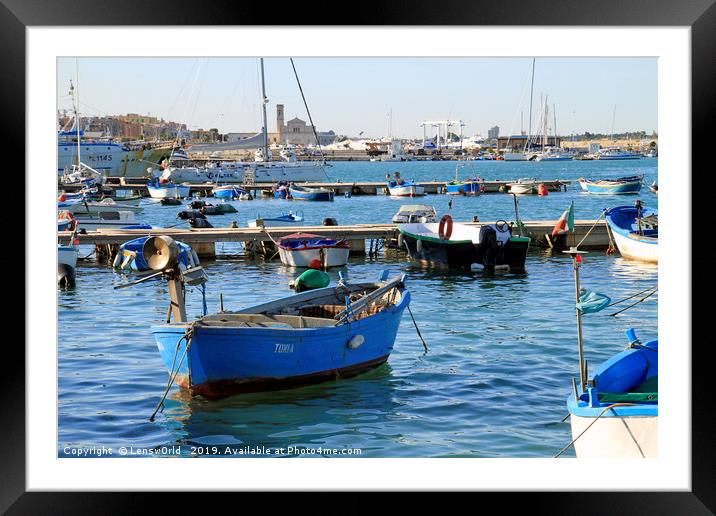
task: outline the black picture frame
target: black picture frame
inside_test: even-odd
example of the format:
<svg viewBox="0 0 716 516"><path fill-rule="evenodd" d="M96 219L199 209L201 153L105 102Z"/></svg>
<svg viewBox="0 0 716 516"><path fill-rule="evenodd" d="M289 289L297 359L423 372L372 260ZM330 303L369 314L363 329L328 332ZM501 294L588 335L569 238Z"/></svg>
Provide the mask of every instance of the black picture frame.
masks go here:
<svg viewBox="0 0 716 516"><path fill-rule="evenodd" d="M149 25L160 26L185 25L358 25L363 24L400 25L449 25L654 26L687 26L691 28L692 111L692 151L692 170L709 170L713 167L706 162L713 115L716 111L716 8L713 0L684 2L676 0L604 0L593 2L569 0L535 1L515 0L458 2L454 1L377 4L343 15L337 14L335 4L326 2L311 3L294 8L280 7L268 17L261 12L262 5L252 2L164 0L148 2L128 1L105 2L98 0L3 0L0 10L0 46L3 50L4 75L0 85L3 95L6 149L25 148L25 66L26 54L25 29L29 26ZM648 513L653 514L713 514L716 509L716 458L714 454L714 426L711 378L710 338L692 345L692 488L691 492L545 493L509 494L510 502L528 505L531 511L558 514ZM13 337L4 339L3 402L0 447L0 510L9 514L125 513L160 503L164 511L186 503L186 497L175 495L158 497L125 492L101 493L25 492L25 351ZM671 344L687 349L695 329L694 324L706 316L693 298L692 321L684 321L684 341ZM709 252L691 254L693 271L708 270ZM692 221L705 220L700 215L699 189L694 188ZM685 158L683 170L665 173L689 174L688 162ZM22 267L24 274L31 274L16 256L14 267ZM361 504L358 497L350 497L356 511ZM27 189L33 180L25 172L24 185ZM12 158L24 160L24 153L16 152ZM691 227L692 241L696 242L695 223ZM24 238L31 238L30 228L25 227ZM331 13L329 18L320 18L322 13ZM222 503L212 498L212 507Z"/></svg>

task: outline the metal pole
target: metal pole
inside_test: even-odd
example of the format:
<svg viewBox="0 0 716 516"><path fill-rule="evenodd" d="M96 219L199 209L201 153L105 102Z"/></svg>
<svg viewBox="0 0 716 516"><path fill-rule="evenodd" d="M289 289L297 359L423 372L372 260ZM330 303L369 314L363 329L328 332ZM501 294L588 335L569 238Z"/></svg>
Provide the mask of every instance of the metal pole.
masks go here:
<svg viewBox="0 0 716 516"><path fill-rule="evenodd" d="M583 346L581 313L578 308L575 307L578 331L578 349L580 378L580 386L581 392L585 391L586 382L584 366ZM579 270L581 261L581 256L577 254L573 256L573 260L575 284L575 298L577 304L579 302L580 286Z"/></svg>
<svg viewBox="0 0 716 516"><path fill-rule="evenodd" d="M268 145L267 120L266 105L268 101L265 90L264 67L264 62L263 58L260 58L261 79L262 91L263 124L263 139L264 161L269 162Z"/></svg>
<svg viewBox="0 0 716 516"><path fill-rule="evenodd" d="M520 218L518 204L517 194L513 194L515 211L516 221L517 227L518 225L519 236L522 237L522 224Z"/></svg>
<svg viewBox="0 0 716 516"><path fill-rule="evenodd" d="M526 141L524 150L529 150L529 144L531 137L531 130L532 112L533 94L534 76L535 62L535 58L533 58L532 69L532 73L530 93L530 105L528 123L528 137Z"/></svg>

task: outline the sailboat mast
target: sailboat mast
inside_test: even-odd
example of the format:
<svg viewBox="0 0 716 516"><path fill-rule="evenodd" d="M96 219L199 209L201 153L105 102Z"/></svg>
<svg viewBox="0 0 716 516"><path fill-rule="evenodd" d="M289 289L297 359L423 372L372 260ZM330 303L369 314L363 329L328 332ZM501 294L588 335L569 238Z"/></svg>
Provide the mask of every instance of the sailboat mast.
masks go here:
<svg viewBox="0 0 716 516"><path fill-rule="evenodd" d="M263 124L263 143L264 161L269 162L268 145L267 120L266 105L268 101L265 90L264 67L264 62L263 58L260 58L261 79L262 93Z"/></svg>
<svg viewBox="0 0 716 516"><path fill-rule="evenodd" d="M529 149L529 145L531 137L531 130L532 110L533 96L534 76L535 62L535 58L533 58L532 69L531 83L530 92L530 105L528 123L528 137L525 146L525 150Z"/></svg>
<svg viewBox="0 0 716 516"><path fill-rule="evenodd" d="M79 91L78 87L79 83L79 74L78 59L76 59L76 76L77 84L75 88L75 98L76 102L75 111L75 120L77 128L77 165L79 169L81 163L81 159L80 136L80 127L79 104Z"/></svg>
<svg viewBox="0 0 716 516"><path fill-rule="evenodd" d="M553 105L553 122L554 124L553 131L554 129L555 147L557 142L557 137L556 118L556 107L554 103Z"/></svg>
<svg viewBox="0 0 716 516"><path fill-rule="evenodd" d="M615 118L616 108L616 103L614 106L613 112L613 116L611 128L610 137L610 141L613 141L613 135Z"/></svg>

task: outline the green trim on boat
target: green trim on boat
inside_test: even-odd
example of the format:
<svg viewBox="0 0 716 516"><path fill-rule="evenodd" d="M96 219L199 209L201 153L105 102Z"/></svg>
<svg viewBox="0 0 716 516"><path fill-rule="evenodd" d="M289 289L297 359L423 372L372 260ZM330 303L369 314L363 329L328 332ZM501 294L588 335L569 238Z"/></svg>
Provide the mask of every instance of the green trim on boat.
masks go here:
<svg viewBox="0 0 716 516"><path fill-rule="evenodd" d="M658 393L629 392L627 393L598 393L598 400L602 403L658 403Z"/></svg>
<svg viewBox="0 0 716 516"><path fill-rule="evenodd" d="M512 236L509 240L511 241L520 242L528 242L528 244L531 240L531 238L529 237Z"/></svg>
<svg viewBox="0 0 716 516"><path fill-rule="evenodd" d="M420 235L414 234L399 228L398 227L398 231L403 234L410 236L418 240L433 242L443 244L461 244L472 243L472 240L444 240L439 238Z"/></svg>

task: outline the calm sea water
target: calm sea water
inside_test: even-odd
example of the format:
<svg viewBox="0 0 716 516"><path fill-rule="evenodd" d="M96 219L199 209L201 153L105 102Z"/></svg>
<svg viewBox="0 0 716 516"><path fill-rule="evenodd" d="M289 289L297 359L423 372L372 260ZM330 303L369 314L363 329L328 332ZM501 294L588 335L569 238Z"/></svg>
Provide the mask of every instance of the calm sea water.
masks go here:
<svg viewBox="0 0 716 516"><path fill-rule="evenodd" d="M88 260L79 264L76 289L58 291L59 314L58 455L69 456L68 447L156 448L181 444L180 453L187 456L195 449L230 446L243 453L256 447L360 449L362 457L551 457L571 440L569 425L563 422L572 377L578 374L572 269L569 258L534 248L522 274L438 273L410 263L404 254L389 250L374 259L354 257L343 271L350 279L375 279L382 269L407 273L413 311L430 351L425 354L408 315L404 316L389 363L357 378L286 391L239 395L214 402L192 397L174 387L155 422L148 421L167 384L167 373L148 327L165 318L168 296L164 282L152 281L116 291L112 287L127 280L107 266ZM301 273L276 261L266 263L245 259L238 244L217 244L218 259L206 262L208 312L218 311L220 291L229 310L292 294L287 283ZM381 196L338 198L332 203L305 203L277 200L233 202L239 212L209 219L218 228L236 220L241 226L250 218L302 209L308 223L320 224L324 217L335 217L340 224L388 222L403 201ZM462 169L459 176L478 175L487 179L608 177L645 173L647 185L657 179L657 159L642 159L637 161L528 163L474 162ZM626 345L624 330L634 326L643 340L657 337L657 300L655 296L614 318L611 309L584 317L585 348L590 370ZM657 283L657 268L595 252L588 254L581 272L582 284L618 300ZM564 192L520 198L522 218L556 220L574 199L577 218L596 218L604 207L633 203L637 196L588 196L574 183ZM382 180L387 172L399 170L405 179L446 180L455 176L455 162L421 162L387 163L336 163L328 171L331 180ZM468 220L475 214L482 220L515 219L510 195L492 194L473 198L452 198L454 220ZM142 221L164 226L177 224L179 207L164 207L146 200ZM202 295L192 288L187 295L189 315L200 315ZM421 202L434 205L439 215L447 210L448 196L426 196ZM657 198L645 187L639 197L649 206L657 206ZM338 270L329 272L335 283Z"/></svg>

